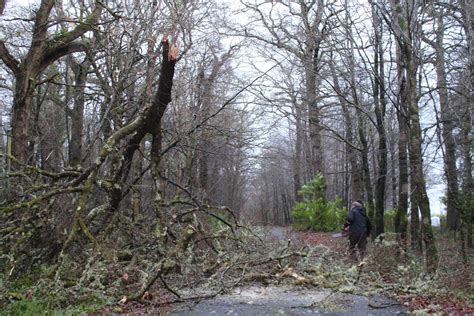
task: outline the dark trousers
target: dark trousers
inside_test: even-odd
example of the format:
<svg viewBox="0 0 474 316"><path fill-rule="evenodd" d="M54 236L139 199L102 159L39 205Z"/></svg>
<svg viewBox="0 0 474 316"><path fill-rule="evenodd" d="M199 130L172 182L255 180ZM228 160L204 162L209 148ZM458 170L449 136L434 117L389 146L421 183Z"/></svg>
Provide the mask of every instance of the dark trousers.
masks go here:
<svg viewBox="0 0 474 316"><path fill-rule="evenodd" d="M366 252L367 240L367 234L365 231L361 233L351 232L349 236L349 254L351 258L355 261L357 261L357 259L356 246L359 251L360 260L362 260L365 256Z"/></svg>

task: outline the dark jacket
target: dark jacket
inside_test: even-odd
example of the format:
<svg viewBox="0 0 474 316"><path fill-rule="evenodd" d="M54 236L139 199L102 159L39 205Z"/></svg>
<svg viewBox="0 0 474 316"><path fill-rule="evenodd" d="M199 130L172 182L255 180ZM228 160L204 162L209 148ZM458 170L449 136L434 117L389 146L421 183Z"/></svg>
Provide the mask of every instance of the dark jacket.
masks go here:
<svg viewBox="0 0 474 316"><path fill-rule="evenodd" d="M365 208L361 207L355 207L351 209L350 209L348 213L347 224L348 224L350 233L356 234L360 234L367 231L367 235L369 235L371 230L371 224L366 214Z"/></svg>

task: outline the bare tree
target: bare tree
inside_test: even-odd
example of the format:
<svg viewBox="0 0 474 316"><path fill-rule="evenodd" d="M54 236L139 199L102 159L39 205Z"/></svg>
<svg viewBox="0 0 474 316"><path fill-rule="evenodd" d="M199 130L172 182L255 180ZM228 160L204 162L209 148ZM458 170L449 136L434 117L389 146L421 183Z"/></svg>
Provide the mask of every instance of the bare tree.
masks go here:
<svg viewBox="0 0 474 316"><path fill-rule="evenodd" d="M278 49L294 56L302 66L305 80L305 102L308 108L309 135L311 143L311 152L312 166L311 170L313 174L323 171L322 138L321 116L318 104L319 96L319 88L321 81L319 74L322 64L321 56L323 52L322 45L329 31L331 18L334 13L331 6L327 6L323 0L316 1L301 1L297 3L272 3L270 10L265 10L258 5L244 3L246 10L252 13L252 19L248 26L259 25L264 31L258 33L257 28L251 29L246 26L244 34L247 37ZM292 20L294 22L286 24L278 22L282 19Z"/></svg>
<svg viewBox="0 0 474 316"><path fill-rule="evenodd" d="M445 9L442 7L431 9L436 22L436 31L435 29L436 39L433 41L424 36L424 41L431 45L435 51L436 56L435 63L437 78L437 82L439 98L441 122L442 126L442 135L444 146L444 154L443 154L447 184L447 223L448 229L454 232L459 229L459 213L458 181L456 165L456 155L455 140L453 135L454 121L450 104L448 89L448 83L445 63L446 59L445 54L444 36L446 27L444 21Z"/></svg>
<svg viewBox="0 0 474 316"><path fill-rule="evenodd" d="M90 31L100 16L103 7L99 0L97 1L90 15L86 18L84 22L76 21L70 21L78 24L75 28L51 37L49 33L51 13L55 0L42 0L34 18L34 25L32 35L31 43L27 53L18 60L10 51L4 41L0 41L0 57L14 75L15 79L15 90L13 104L13 113L11 122L13 142L12 143L12 153L20 162L27 162L31 153L28 153L28 142L30 134L30 126L31 110L33 99L35 89L38 83L39 76L47 67L60 58L68 54L84 50L87 44L87 42L78 40L81 36Z"/></svg>
<svg viewBox="0 0 474 316"><path fill-rule="evenodd" d="M346 148L348 158L350 166L350 172L352 200L362 200L364 195L364 190L362 168L358 162L358 158L360 155L360 149L355 144L356 138L353 132L357 129L353 125L353 121L351 116L350 105L348 101L349 93L344 94L340 85L338 77L340 77L336 72L334 64L330 63L331 70L334 89L337 94L340 104L341 104L344 121L347 127L345 132ZM352 80L351 83L355 83Z"/></svg>
<svg viewBox="0 0 474 316"><path fill-rule="evenodd" d="M395 0L391 1L392 17L391 25L397 42L399 53L399 58L398 63L400 80L403 87L402 92L402 97L408 106L409 132L408 146L409 150L410 168L413 187L412 188L411 200L417 204L421 212L421 223L423 235L423 240L426 247L426 265L429 272L435 271L437 266L437 251L431 224L431 217L430 208L423 171L422 154L421 150L422 146L422 139L417 91L417 69L419 65L419 56L417 50L420 40L420 26L417 19L422 4L416 0L403 1Z"/></svg>

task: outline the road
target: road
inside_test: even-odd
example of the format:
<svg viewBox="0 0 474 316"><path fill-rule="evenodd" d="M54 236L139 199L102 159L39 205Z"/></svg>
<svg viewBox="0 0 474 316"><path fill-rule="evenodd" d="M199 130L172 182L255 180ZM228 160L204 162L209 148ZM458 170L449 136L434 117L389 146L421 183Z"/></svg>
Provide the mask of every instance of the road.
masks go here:
<svg viewBox="0 0 474 316"><path fill-rule="evenodd" d="M232 293L205 300L183 304L177 306L167 315L180 316L193 315L197 316L212 315L252 316L263 315L316 315L320 314L329 315L382 315L407 314L407 309L393 300L379 296L368 297L331 291L327 289L315 289L292 285L254 285L235 289ZM257 230L269 241L293 239L291 228L285 227L258 227Z"/></svg>
<svg viewBox="0 0 474 316"><path fill-rule="evenodd" d="M167 315L180 316L191 316L224 315L241 316L276 315L316 315L320 314L329 315L384 315L407 314L407 310L395 301L382 297L368 297L334 292L324 289L307 289L295 286L252 286L244 288L239 288L233 293L195 303L190 303L179 306Z"/></svg>

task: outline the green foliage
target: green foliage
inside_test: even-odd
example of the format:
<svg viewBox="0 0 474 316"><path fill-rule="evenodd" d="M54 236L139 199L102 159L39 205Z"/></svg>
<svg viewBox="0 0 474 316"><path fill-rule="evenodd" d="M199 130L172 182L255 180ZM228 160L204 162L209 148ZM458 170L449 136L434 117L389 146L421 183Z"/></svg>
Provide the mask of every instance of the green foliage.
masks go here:
<svg viewBox="0 0 474 316"><path fill-rule="evenodd" d="M22 298L18 300L13 300L8 304L0 309L0 313L3 315L84 315L91 314L98 311L106 303L105 301L93 300L76 305L70 306L64 309L55 308L51 308L51 303L54 302L47 299Z"/></svg>
<svg viewBox="0 0 474 316"><path fill-rule="evenodd" d="M75 302L71 304L70 297L61 296L59 293L45 293L43 290L44 283L39 280L34 280L29 276L22 276L21 278L10 280L4 275L0 273L0 315L83 315L93 313L109 302L104 298L93 296L86 296L79 298L75 298ZM34 271L34 275L41 277L40 269ZM62 304L59 302L68 302Z"/></svg>
<svg viewBox="0 0 474 316"><path fill-rule="evenodd" d="M341 201L339 198L331 202L327 202L324 197L325 183L324 178L321 174L317 174L314 179L302 187L302 188L298 193L303 196L304 201L296 204L292 212L293 220L293 224L295 228L303 230L328 231L332 231L339 230L346 216L346 213L344 209L340 207Z"/></svg>
<svg viewBox="0 0 474 316"><path fill-rule="evenodd" d="M39 315L46 314L47 308L43 302L35 300L25 300L23 299L18 301L14 301L6 306L1 311L7 315Z"/></svg>
<svg viewBox="0 0 474 316"><path fill-rule="evenodd" d="M384 226L385 232L395 232L394 223L396 215L397 210L395 209L389 209L384 212Z"/></svg>

